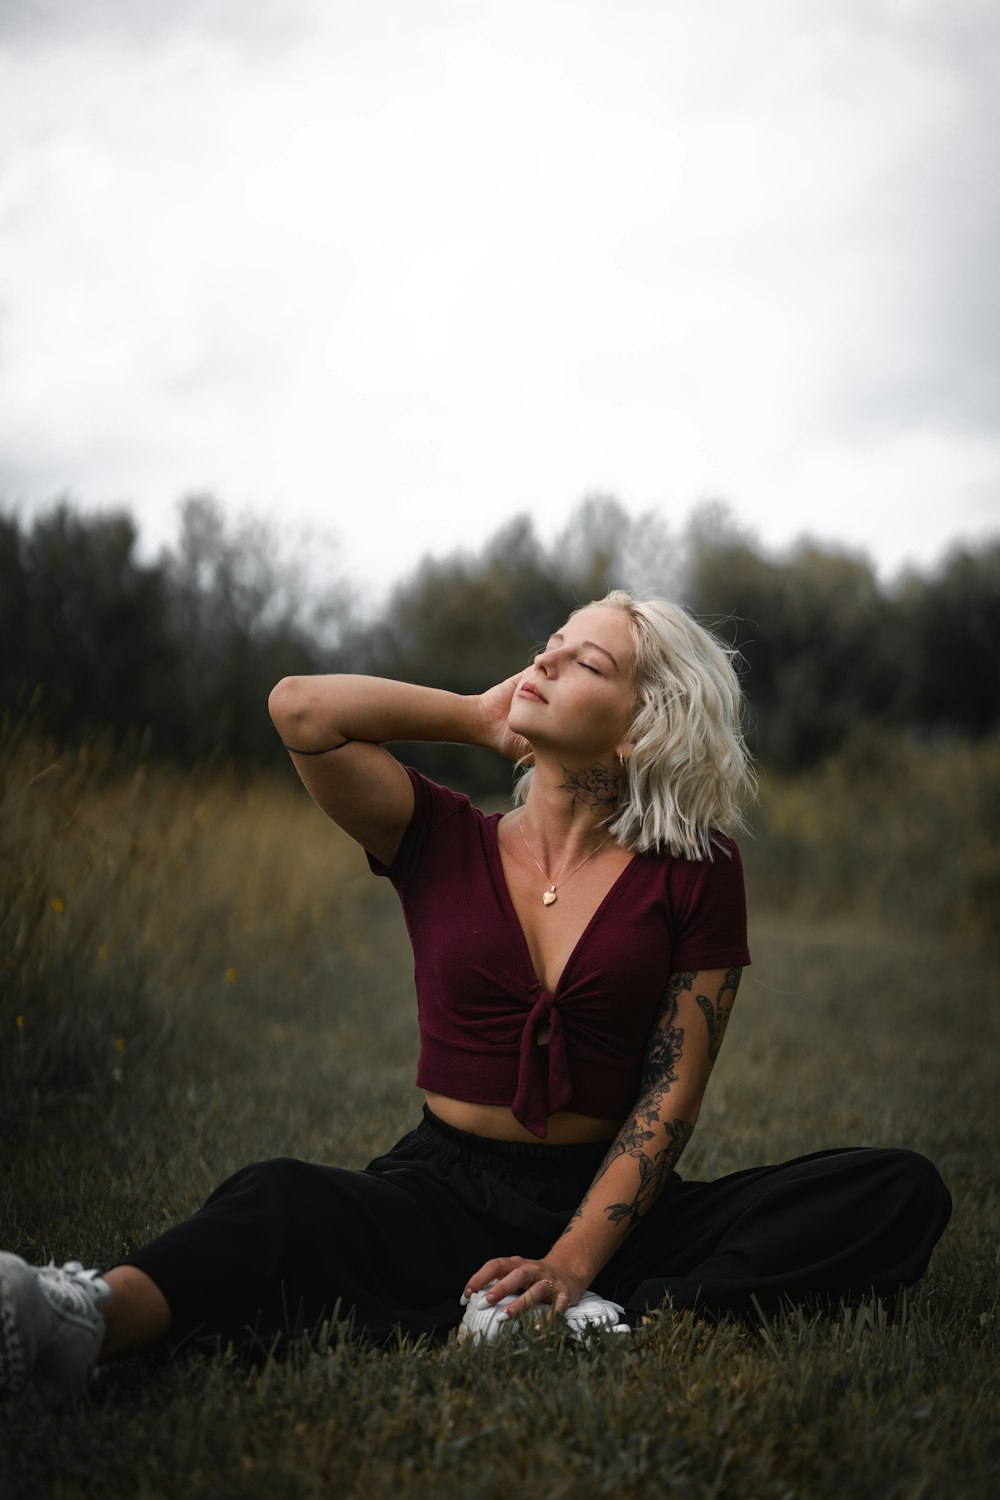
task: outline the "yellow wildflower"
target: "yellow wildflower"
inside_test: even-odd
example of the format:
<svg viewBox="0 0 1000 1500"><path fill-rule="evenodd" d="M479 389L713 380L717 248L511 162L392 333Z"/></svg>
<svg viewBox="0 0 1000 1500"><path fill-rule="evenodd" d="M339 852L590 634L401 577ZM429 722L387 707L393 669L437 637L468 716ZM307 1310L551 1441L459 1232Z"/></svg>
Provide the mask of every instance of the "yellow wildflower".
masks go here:
<svg viewBox="0 0 1000 1500"><path fill-rule="evenodd" d="M59 913L63 912L65 909L65 902L61 897L57 897L52 900L51 905L52 910Z"/></svg>
<svg viewBox="0 0 1000 1500"><path fill-rule="evenodd" d="M125 1038L120 1036L115 1041L115 1049L120 1053L125 1050Z"/></svg>
<svg viewBox="0 0 1000 1500"><path fill-rule="evenodd" d="M24 1019L23 1015L18 1015L16 1018L16 1024L19 1031L23 1031L24 1027Z"/></svg>
<svg viewBox="0 0 1000 1500"><path fill-rule="evenodd" d="M236 982L237 976L237 969L233 966L228 966L225 972L225 979L227 983L232 984Z"/></svg>

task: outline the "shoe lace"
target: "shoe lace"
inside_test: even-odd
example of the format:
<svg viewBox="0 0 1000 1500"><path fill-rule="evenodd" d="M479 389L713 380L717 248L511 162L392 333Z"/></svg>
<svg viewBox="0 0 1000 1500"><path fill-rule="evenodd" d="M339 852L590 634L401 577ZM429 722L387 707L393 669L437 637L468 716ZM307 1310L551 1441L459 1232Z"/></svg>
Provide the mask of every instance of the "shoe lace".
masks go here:
<svg viewBox="0 0 1000 1500"><path fill-rule="evenodd" d="M624 1317L624 1307L608 1299L604 1299L588 1291L583 1293L580 1302L566 1310L565 1318L572 1328L581 1329L588 1326L613 1327Z"/></svg>
<svg viewBox="0 0 1000 1500"><path fill-rule="evenodd" d="M96 1269L85 1269L80 1262L70 1262L59 1268L52 1264L39 1269L39 1280L47 1299L56 1310L65 1315L86 1318L92 1316L96 1306L111 1293Z"/></svg>

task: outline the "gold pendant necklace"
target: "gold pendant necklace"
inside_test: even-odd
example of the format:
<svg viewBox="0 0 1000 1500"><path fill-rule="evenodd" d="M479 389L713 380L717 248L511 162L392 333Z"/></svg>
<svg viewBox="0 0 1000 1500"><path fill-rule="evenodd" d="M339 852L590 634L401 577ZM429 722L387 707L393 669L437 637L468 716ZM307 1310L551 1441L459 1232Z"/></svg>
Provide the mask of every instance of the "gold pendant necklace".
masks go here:
<svg viewBox="0 0 1000 1500"><path fill-rule="evenodd" d="M530 847L523 829L521 818L519 816L518 827L529 855L547 882L547 888L542 895L542 903L547 907L555 903L557 899L557 887L535 856ZM579 869L599 852L613 837L609 834L606 838L570 871L566 876L562 878L560 883L564 885Z"/></svg>

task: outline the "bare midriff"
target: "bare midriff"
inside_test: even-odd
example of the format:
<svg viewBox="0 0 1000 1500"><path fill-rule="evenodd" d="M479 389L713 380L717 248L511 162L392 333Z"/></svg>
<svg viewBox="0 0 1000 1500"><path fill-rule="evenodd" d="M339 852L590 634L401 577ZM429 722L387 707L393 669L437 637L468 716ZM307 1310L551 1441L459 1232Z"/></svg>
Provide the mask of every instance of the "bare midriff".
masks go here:
<svg viewBox="0 0 1000 1500"><path fill-rule="evenodd" d="M438 1118L457 1129L483 1137L508 1141L558 1145L611 1142L618 1133L620 1121L595 1118L563 1110L548 1117L546 1138L541 1139L533 1134L514 1117L509 1107L472 1103L429 1092L425 1095L429 1108Z"/></svg>

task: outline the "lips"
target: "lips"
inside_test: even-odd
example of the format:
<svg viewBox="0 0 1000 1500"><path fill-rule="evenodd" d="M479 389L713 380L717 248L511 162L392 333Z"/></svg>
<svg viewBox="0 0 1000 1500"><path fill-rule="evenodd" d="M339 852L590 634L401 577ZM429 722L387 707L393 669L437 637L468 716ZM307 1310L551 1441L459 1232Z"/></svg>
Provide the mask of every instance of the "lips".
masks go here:
<svg viewBox="0 0 1000 1500"><path fill-rule="evenodd" d="M518 689L518 696L523 696L543 703L548 702L535 687L531 683L523 682Z"/></svg>

